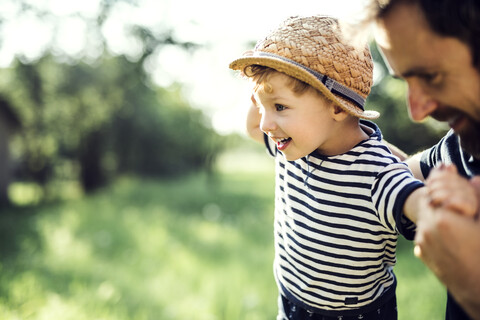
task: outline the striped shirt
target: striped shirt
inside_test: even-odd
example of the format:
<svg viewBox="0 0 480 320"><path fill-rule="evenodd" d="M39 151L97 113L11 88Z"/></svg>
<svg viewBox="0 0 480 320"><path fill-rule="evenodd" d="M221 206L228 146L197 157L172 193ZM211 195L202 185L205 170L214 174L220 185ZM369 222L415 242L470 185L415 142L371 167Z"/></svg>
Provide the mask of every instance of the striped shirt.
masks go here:
<svg viewBox="0 0 480 320"><path fill-rule="evenodd" d="M401 219L404 201L411 192L424 184L414 178L406 165L398 160L381 141L381 132L374 123L362 120L362 125L370 127L374 131L367 140L363 141L346 153L334 156L323 156L316 152L295 161L287 161L270 139L265 140L269 151L276 159L275 222L275 257L274 266L275 276L280 292L292 302L310 311L330 315L338 311L365 309L386 297L394 296L396 281L392 268L397 260L395 256L398 232L397 221L406 221ZM411 223L402 227L408 229L414 227Z"/></svg>

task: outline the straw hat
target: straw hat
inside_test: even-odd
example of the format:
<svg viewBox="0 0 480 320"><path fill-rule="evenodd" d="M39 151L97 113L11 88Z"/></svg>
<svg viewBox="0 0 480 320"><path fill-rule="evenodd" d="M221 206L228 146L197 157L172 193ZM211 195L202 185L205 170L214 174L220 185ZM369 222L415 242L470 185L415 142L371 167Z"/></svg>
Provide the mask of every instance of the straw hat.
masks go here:
<svg viewBox="0 0 480 320"><path fill-rule="evenodd" d="M243 71L247 67L251 65L260 65L272 68L307 83L317 89L329 99L349 113L360 118L373 119L380 117L378 111L364 111L365 100L370 92L373 81L373 63L368 46L354 47L355 44L347 44L343 39L336 19L324 16L297 17L290 17L262 40L257 43L253 51L246 52L242 57L235 60L230 64L230 69Z"/></svg>

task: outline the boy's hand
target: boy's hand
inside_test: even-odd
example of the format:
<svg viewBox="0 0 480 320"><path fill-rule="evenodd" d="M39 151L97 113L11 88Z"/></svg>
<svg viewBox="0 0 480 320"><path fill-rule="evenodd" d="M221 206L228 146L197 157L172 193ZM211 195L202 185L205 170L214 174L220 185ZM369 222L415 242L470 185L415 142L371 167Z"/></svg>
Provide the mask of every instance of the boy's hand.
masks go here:
<svg viewBox="0 0 480 320"><path fill-rule="evenodd" d="M263 133L260 128L260 124L262 115L260 113L258 108L253 94L251 96L251 104L247 116L246 127L248 135L254 140L263 144L264 142Z"/></svg>
<svg viewBox="0 0 480 320"><path fill-rule="evenodd" d="M455 166L456 165L441 165L441 166L432 170L426 181L427 192L431 199L431 204L435 207L442 206L446 208L468 216L476 217L479 210L479 201L477 195L477 189L473 184L477 182L476 180L471 182L467 179L459 175Z"/></svg>

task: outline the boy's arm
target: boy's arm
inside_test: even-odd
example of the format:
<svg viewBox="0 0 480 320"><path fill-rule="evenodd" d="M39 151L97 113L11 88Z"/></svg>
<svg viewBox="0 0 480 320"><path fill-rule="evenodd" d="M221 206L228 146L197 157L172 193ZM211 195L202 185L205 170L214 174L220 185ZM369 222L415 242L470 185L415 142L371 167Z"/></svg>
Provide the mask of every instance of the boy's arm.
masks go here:
<svg viewBox="0 0 480 320"><path fill-rule="evenodd" d="M404 215L415 224L417 223L419 211L429 205L429 200L427 188L425 186L416 189L408 196L404 204L403 211Z"/></svg>
<svg viewBox="0 0 480 320"><path fill-rule="evenodd" d="M261 115L259 111L259 109L256 105L252 95L252 102L247 115L246 127L248 135L254 140L261 143L264 143L264 134L261 130L260 127Z"/></svg>

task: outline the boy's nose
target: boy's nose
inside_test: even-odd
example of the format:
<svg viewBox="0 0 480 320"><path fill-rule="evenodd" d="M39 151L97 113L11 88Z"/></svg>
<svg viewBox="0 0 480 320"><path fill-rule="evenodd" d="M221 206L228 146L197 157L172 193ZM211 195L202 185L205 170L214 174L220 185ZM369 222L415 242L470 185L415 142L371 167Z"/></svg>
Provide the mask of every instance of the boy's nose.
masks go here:
<svg viewBox="0 0 480 320"><path fill-rule="evenodd" d="M421 121L423 120L436 110L438 106L438 102L431 97L430 95L426 94L420 86L414 83L408 83L408 103L409 113L412 120L417 121Z"/></svg>
<svg viewBox="0 0 480 320"><path fill-rule="evenodd" d="M276 130L277 129L277 125L275 121L273 116L268 112L264 112L262 115L260 125L260 129L264 132L272 132Z"/></svg>

